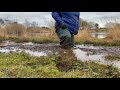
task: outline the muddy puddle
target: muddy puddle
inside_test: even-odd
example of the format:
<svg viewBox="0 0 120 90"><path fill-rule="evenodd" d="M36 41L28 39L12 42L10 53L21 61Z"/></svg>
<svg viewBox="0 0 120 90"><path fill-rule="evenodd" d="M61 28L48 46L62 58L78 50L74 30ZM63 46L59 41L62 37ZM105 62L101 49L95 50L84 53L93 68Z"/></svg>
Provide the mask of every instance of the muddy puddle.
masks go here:
<svg viewBox="0 0 120 90"><path fill-rule="evenodd" d="M103 64L112 65L116 67L120 68L120 61L113 61L105 60L105 56L108 55L118 55L119 57L120 53L120 48L118 47L102 47L87 45L76 45L74 49L73 50L72 49L73 53L78 60L85 61L91 61L89 60L96 62L102 63ZM40 57L41 56L46 56L52 54L58 54L59 56L59 51L61 50L59 46L59 44L39 44L29 43L25 43L13 44L12 42L12 44L0 46L0 53L7 53L16 52L21 53L19 52L24 52L32 56L36 56ZM65 51L62 52L65 53Z"/></svg>
<svg viewBox="0 0 120 90"><path fill-rule="evenodd" d="M14 47L3 47L5 48L0 48L0 53L8 53L17 52L18 53L23 52L28 54L32 56L48 56L46 55L48 54L43 51L39 52L37 51L33 51L25 49L22 49Z"/></svg>
<svg viewBox="0 0 120 90"><path fill-rule="evenodd" d="M92 61L103 64L108 65L112 65L116 67L120 68L120 61L112 60L114 61L108 60L106 60L105 56L109 55L118 56L120 55L120 48L118 47L101 47L103 46L99 47L101 46L96 46L82 45L77 45L75 49L73 51L78 60L85 61Z"/></svg>

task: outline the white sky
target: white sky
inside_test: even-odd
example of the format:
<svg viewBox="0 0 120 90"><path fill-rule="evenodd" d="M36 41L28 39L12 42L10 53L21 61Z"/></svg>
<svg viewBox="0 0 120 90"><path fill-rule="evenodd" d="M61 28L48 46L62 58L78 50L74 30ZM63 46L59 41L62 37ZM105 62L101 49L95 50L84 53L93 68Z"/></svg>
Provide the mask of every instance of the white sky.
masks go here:
<svg viewBox="0 0 120 90"><path fill-rule="evenodd" d="M0 18L9 18L20 21L20 22L24 22L25 18L26 19L30 21L35 21L39 23L41 25L45 25L46 23L46 21L50 20L48 19L53 20L53 18L51 16L51 12L0 12ZM99 23L100 27L103 27L106 22L117 22L115 21L119 22L120 20L120 12L80 12L80 17L86 20L91 21L98 23Z"/></svg>

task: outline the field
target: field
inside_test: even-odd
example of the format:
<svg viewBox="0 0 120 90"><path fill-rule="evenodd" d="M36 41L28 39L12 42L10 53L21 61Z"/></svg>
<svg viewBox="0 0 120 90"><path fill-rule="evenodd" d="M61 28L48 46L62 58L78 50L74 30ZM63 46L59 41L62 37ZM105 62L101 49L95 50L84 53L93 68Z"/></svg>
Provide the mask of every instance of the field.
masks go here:
<svg viewBox="0 0 120 90"><path fill-rule="evenodd" d="M11 40L17 42L27 42L42 43L58 43L59 41L57 37L54 29L46 30L47 29L35 28L26 28L25 26L21 25L17 24L19 25L12 24L14 25L7 25L7 26L3 28L1 26L0 30L1 34L0 32L0 41L9 40ZM115 29L111 29L105 30L109 33L105 39L100 39L92 37L91 37L90 33L92 32L96 32L93 30L79 30L78 36L77 34L75 37L75 43L78 44L90 44L97 45L112 46L119 46L120 44L120 34L119 36L120 31L119 28L113 28Z"/></svg>
<svg viewBox="0 0 120 90"><path fill-rule="evenodd" d="M8 25L5 27L0 27L0 53L0 77L3 78L5 77L10 78L118 78L120 77L119 68L108 65L102 64L92 61L82 61L77 59L74 55L72 51L66 51L59 48L56 44L59 44L59 40L53 28L48 30L41 28L26 28L25 26L17 24L10 24L12 25ZM115 60L119 61L120 59L119 55L120 37L120 32L119 28L116 28L112 29L107 29L108 35L106 38L102 39L92 37L90 33L96 31L92 30L79 30L79 34L75 36L75 44L78 45L84 45L82 44L93 46L91 47L98 46L105 46L106 48L96 51L96 49L80 48L79 49L79 50L90 51L93 53L95 53L99 51L108 51L106 58L106 60L110 60L115 61ZM10 48L16 47L17 43L19 47L19 48L32 50L34 47L34 52L38 50L38 51L42 51L46 49L46 47L49 52L49 50L53 50L53 52L58 51L58 55L53 53L49 55L45 56L38 57L36 56L31 56L23 52L17 53L18 52L13 52L9 53L3 52L3 49L5 48L12 47ZM22 43L23 45L25 42L27 43L31 42L35 44L28 46L27 48L28 45L24 46L20 44ZM52 43L52 49L50 45L50 44ZM38 46L43 45L42 48ZM9 43L12 42L14 43ZM68 53L63 53L66 52Z"/></svg>
<svg viewBox="0 0 120 90"><path fill-rule="evenodd" d="M0 77L3 78L119 78L120 76L119 70L117 68L113 68L113 67L108 65L104 65L92 62L82 62L75 60L77 59L65 57L53 55L48 57L45 56L41 57L31 57L27 55L24 53L19 53L21 54L15 53L11 53L9 54L0 54Z"/></svg>

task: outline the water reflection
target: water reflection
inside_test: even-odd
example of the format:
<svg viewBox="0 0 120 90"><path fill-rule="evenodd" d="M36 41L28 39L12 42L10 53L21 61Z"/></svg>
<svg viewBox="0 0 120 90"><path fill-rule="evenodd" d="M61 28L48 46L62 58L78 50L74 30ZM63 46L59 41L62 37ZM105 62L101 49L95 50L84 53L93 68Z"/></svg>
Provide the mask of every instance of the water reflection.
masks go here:
<svg viewBox="0 0 120 90"><path fill-rule="evenodd" d="M106 38L107 37L107 33L101 32L102 33L98 32L100 33L91 33L92 37L101 38Z"/></svg>

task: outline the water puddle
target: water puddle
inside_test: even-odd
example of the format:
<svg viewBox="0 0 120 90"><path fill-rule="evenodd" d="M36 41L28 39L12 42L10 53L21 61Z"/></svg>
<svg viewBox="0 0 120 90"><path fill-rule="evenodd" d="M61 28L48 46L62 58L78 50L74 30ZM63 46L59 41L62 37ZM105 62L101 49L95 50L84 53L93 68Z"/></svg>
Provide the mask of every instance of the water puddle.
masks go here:
<svg viewBox="0 0 120 90"><path fill-rule="evenodd" d="M96 31L95 33L91 33L92 37L100 38L104 38L103 39L107 37L108 33L104 32L100 32L102 33L98 32L98 34Z"/></svg>
<svg viewBox="0 0 120 90"><path fill-rule="evenodd" d="M37 52L39 51L34 51L34 52L29 50L25 50L24 52L31 55L32 56L39 56L37 57L43 56L47 56L47 53L43 52L45 51Z"/></svg>
<svg viewBox="0 0 120 90"><path fill-rule="evenodd" d="M34 51L23 49L21 49L13 47L8 47L10 48L4 47L6 48L0 48L0 53L5 53L18 52L16 53L24 52L32 56L39 56L37 57L43 56L47 56L47 53L43 51L39 52L38 51Z"/></svg>
<svg viewBox="0 0 120 90"><path fill-rule="evenodd" d="M24 43L21 45L34 45L34 43L30 42L28 43Z"/></svg>
<svg viewBox="0 0 120 90"><path fill-rule="evenodd" d="M109 52L111 51L115 52L119 52L119 49L115 48L115 49L108 48L107 53L104 49L106 48L97 46L85 45L75 45L77 46L73 49L73 53L78 60L85 61L91 61L98 62L102 64L111 65L112 63L112 65L117 67L120 68L120 61L113 61L105 60L105 56L108 55ZM24 52L32 56L38 56L36 57L44 56L48 56L50 54L60 54L59 52L59 48L58 44L44 44L46 45L42 44L27 43L23 43L21 44L16 45L9 46L9 45L4 47L0 47L0 53L5 53L18 52L16 53ZM63 51L62 53L64 53Z"/></svg>
<svg viewBox="0 0 120 90"><path fill-rule="evenodd" d="M120 61L110 61L105 59L105 56L108 55L108 54L101 50L104 48L98 47L100 48L93 46L89 46L80 45L76 46L76 47L73 51L73 52L77 58L78 60L85 61L92 61L103 64L108 65L114 65L112 66L120 68Z"/></svg>
<svg viewBox="0 0 120 90"><path fill-rule="evenodd" d="M104 56L106 55L100 54L102 55L98 54L91 54L93 53L83 51L79 49L77 49L73 50L74 53L78 60L79 59L83 61L87 61L91 60L96 61L103 61L104 60Z"/></svg>

